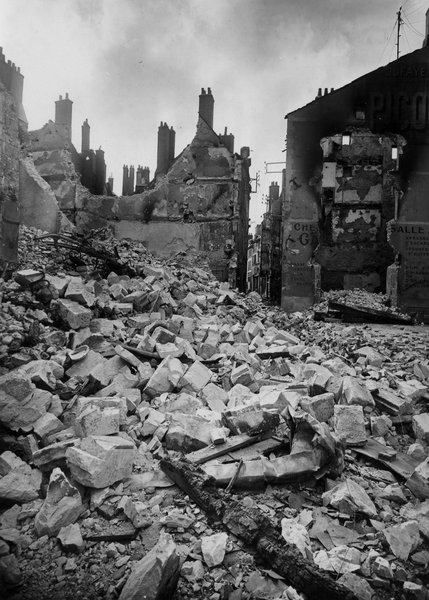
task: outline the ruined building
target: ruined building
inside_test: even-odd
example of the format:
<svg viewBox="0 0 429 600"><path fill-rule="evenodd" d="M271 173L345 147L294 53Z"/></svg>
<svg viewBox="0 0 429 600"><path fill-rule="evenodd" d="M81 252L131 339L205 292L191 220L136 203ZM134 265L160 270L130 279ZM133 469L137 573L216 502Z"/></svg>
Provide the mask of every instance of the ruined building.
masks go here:
<svg viewBox="0 0 429 600"><path fill-rule="evenodd" d="M127 196L132 195L135 193L140 193L147 189L150 183L150 170L148 166L143 167L138 165L136 172L133 166L123 165L123 173L122 196ZM135 183L134 180L134 175L135 177Z"/></svg>
<svg viewBox="0 0 429 600"><path fill-rule="evenodd" d="M248 252L247 287L249 291L256 291L263 297L280 304L281 293L281 241L282 219L282 204L283 190L281 195L278 182L272 182L269 188L269 193L267 199L267 209L262 221L257 227L255 236L250 238ZM286 175L283 170L283 181Z"/></svg>
<svg viewBox="0 0 429 600"><path fill-rule="evenodd" d="M124 183L132 175L132 185L123 186L126 193L121 198L86 197L76 206L75 223L80 228L110 226L116 237L142 240L151 252L164 256L193 249L206 253L210 266L220 281L229 281L245 291L246 283L248 220L250 189L250 151L248 147L242 148L239 154L234 152L234 138L231 134L217 135L213 129L214 99L210 89L202 91L199 97L199 113L195 137L179 155L175 157L175 134L173 128L162 122L158 131L157 167L154 180L146 190L134 189L134 172L124 166Z"/></svg>
<svg viewBox="0 0 429 600"><path fill-rule="evenodd" d="M83 124L81 153L71 143L72 101L67 94L55 101L55 121L50 121L40 129L27 134L25 116L22 107L22 77L17 69L2 56L1 91L4 100L0 109L9 114L3 116L1 129L3 170L5 174L1 204L3 227L14 219L15 229L8 260L15 260L19 222L52 233L75 227L83 231L108 226L117 238L128 238L142 240L149 250L162 256L193 250L204 252L213 271L220 281L227 281L244 291L246 286L247 246L250 190L250 149L244 146L239 153L234 152L234 136L226 130L218 136L213 129L214 99L210 89L201 91L196 135L188 146L175 157L175 129L162 122L158 132L157 166L154 178L151 182L149 168L138 166L136 183L134 166L124 166L123 197L112 196L113 182L111 178L106 186L106 167L103 150L92 151L90 145L90 127L87 119ZM14 200L5 207L6 195ZM3 234L2 245L8 245ZM3 247L2 258L8 254Z"/></svg>
<svg viewBox="0 0 429 600"><path fill-rule="evenodd" d="M113 191L113 181L109 185L109 190L107 190L106 183L106 165L104 157L104 151L100 148L94 152L90 147L90 126L87 118L82 125L82 142L80 158L79 171L81 174L81 182L93 195L103 195Z"/></svg>
<svg viewBox="0 0 429 600"><path fill-rule="evenodd" d="M19 224L21 217L18 200L20 147L26 137L27 129L27 121L22 103L23 86L24 78L17 66L9 60L6 61L2 48L0 48L0 171L1 175L0 182L0 259L6 262L17 260L17 245L19 230Z"/></svg>
<svg viewBox="0 0 429 600"><path fill-rule="evenodd" d="M25 147L25 152L20 163L20 174L19 197L22 208L22 222L50 232L54 232L67 225L68 220L74 222L75 212L82 196L109 194L109 190L106 184L106 166L103 150L99 149L95 151L90 148L90 127L87 119L82 126L82 144L80 154L76 149L71 140L72 122L72 102L67 93L55 102L55 121L49 121L40 129L29 132Z"/></svg>
<svg viewBox="0 0 429 600"><path fill-rule="evenodd" d="M361 287L376 291L387 290L393 302L408 311L417 313L424 318L429 318L429 213L426 197L429 192L429 99L427 92L429 81L429 49L425 43L424 47L366 75L337 90L318 94L315 100L287 115L287 151L285 201L283 223L282 307L288 311L303 310L315 302L321 289Z"/></svg>

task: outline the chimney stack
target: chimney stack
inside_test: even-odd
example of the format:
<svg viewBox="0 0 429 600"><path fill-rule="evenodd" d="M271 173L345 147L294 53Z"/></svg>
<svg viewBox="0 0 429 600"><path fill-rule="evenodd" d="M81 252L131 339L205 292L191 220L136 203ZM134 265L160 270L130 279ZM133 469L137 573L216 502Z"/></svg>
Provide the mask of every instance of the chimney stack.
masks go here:
<svg viewBox="0 0 429 600"><path fill-rule="evenodd" d="M207 88L207 93L203 87L201 93L199 97L199 115L213 130L214 105L214 99L210 88Z"/></svg>
<svg viewBox="0 0 429 600"><path fill-rule="evenodd" d="M55 124L62 127L67 138L71 141L72 110L72 106L73 102L69 98L68 93L66 93L66 97L64 98L60 95L58 100L55 103Z"/></svg>
<svg viewBox="0 0 429 600"><path fill-rule="evenodd" d="M169 135L169 140L168 161L168 167L173 163L175 155L175 131L172 126L171 128L170 126Z"/></svg>
<svg viewBox="0 0 429 600"><path fill-rule="evenodd" d="M127 196L128 194L128 186L129 170L127 165L123 165L123 172L122 191L122 196Z"/></svg>
<svg viewBox="0 0 429 600"><path fill-rule="evenodd" d="M167 172L169 166L170 152L170 143L173 136L170 132L169 126L165 123L161 122L158 131L157 163L156 175L157 173L159 175ZM174 148L173 151L174 154Z"/></svg>
<svg viewBox="0 0 429 600"><path fill-rule="evenodd" d="M90 149L90 127L88 123L88 119L86 119L82 125L82 139L81 152L84 153L89 151Z"/></svg>

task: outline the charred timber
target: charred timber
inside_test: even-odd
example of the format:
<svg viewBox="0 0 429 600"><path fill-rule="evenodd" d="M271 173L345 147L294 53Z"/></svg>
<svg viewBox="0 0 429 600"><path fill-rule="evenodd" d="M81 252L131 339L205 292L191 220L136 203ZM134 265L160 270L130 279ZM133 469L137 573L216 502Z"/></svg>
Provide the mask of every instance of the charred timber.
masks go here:
<svg viewBox="0 0 429 600"><path fill-rule="evenodd" d="M296 547L288 543L282 538L279 530L257 507L249 508L222 491L214 488L211 480L199 466L190 464L186 460L176 461L164 457L161 462L161 468L201 509L205 511L210 519L221 522L224 527L247 544L255 547L262 558L278 573L300 592L305 593L310 600L359 600L354 593L342 585L337 583L332 576L303 557Z"/></svg>

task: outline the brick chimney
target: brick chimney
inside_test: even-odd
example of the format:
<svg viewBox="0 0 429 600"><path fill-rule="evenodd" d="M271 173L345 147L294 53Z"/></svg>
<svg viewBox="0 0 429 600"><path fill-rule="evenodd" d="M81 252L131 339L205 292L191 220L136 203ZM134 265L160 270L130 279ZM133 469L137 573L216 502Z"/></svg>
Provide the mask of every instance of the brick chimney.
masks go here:
<svg viewBox="0 0 429 600"><path fill-rule="evenodd" d="M55 103L55 124L63 127L66 134L69 140L71 140L72 111L72 106L73 102L69 98L68 92L64 98L60 95L58 100Z"/></svg>
<svg viewBox="0 0 429 600"><path fill-rule="evenodd" d="M214 104L214 99L210 88L207 88L207 93L203 87L201 93L199 97L199 116L203 118L208 125L213 129Z"/></svg>
<svg viewBox="0 0 429 600"><path fill-rule="evenodd" d="M88 118L83 122L82 127L82 140L81 151L82 153L87 152L90 150L90 126L88 122Z"/></svg>
<svg viewBox="0 0 429 600"><path fill-rule="evenodd" d="M158 131L157 163L156 174L162 174L167 172L169 164L170 152L170 145L171 135L169 126L165 123L161 122Z"/></svg>

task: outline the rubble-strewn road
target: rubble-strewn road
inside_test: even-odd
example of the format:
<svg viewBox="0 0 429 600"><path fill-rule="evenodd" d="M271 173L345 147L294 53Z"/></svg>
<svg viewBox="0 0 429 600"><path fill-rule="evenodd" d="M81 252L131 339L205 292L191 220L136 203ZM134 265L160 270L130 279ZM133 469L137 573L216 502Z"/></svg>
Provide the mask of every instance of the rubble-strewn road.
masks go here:
<svg viewBox="0 0 429 600"><path fill-rule="evenodd" d="M238 600L248 598L301 598L300 593L325 586L316 597L334 597L426 599L429 591L429 411L428 329L422 326L358 325L315 321L311 312L288 315L263 304L257 294L240 295L215 281L200 256L180 254L166 262L155 259L139 244L124 241L116 246L108 236L97 242L140 275L133 277L106 271L101 254L90 255L36 243L34 231L24 229L21 236L20 265L1 285L0 346L0 572L2 597L18 600L121 598ZM175 465L174 483L159 466L164 457L163 465ZM358 292L353 298L368 300L369 296Z"/></svg>

